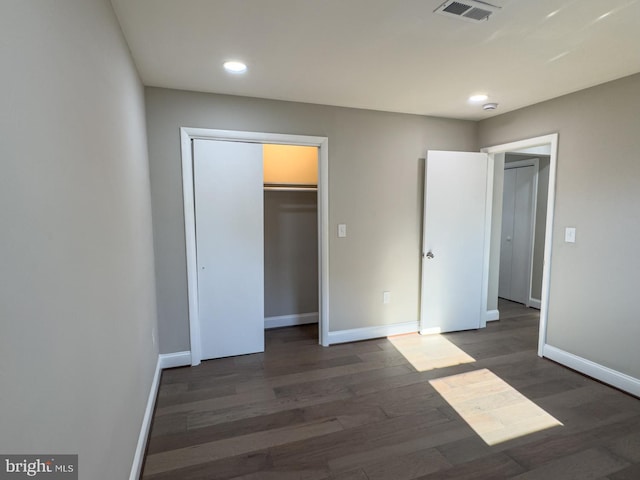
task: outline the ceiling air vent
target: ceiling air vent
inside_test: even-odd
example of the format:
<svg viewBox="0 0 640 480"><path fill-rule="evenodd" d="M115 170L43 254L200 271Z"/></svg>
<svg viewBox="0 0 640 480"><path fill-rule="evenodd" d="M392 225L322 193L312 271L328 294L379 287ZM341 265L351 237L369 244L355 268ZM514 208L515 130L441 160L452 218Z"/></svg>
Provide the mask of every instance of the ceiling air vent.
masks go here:
<svg viewBox="0 0 640 480"><path fill-rule="evenodd" d="M467 0L461 1L447 0L433 12L450 17L453 17L473 22L479 22L487 20L495 12L502 8L482 1L474 0Z"/></svg>

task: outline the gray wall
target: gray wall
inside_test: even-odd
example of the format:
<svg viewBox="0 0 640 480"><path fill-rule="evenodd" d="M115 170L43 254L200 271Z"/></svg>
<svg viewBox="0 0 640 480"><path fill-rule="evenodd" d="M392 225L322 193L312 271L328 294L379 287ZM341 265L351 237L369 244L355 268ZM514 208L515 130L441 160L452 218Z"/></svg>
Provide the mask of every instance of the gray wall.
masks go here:
<svg viewBox="0 0 640 480"><path fill-rule="evenodd" d="M0 28L2 32L0 118L0 226L0 453L79 453L80 478L110 480L128 478L157 358L151 335L156 323L151 218L143 90L108 0L19 0L3 2Z"/></svg>
<svg viewBox="0 0 640 480"><path fill-rule="evenodd" d="M548 344L640 379L640 351L637 347L640 330L636 301L640 271L640 256L637 252L640 241L640 172L638 122L640 107L640 74L622 79L479 122L479 138L481 146L495 145L555 132L559 132L559 142L549 316ZM568 226L577 227L576 244L564 243L564 229Z"/></svg>
<svg viewBox="0 0 640 480"><path fill-rule="evenodd" d="M310 192L290 191L264 191L264 253L265 317L269 317L318 312L318 240L317 217L317 194L314 190Z"/></svg>
<svg viewBox="0 0 640 480"><path fill-rule="evenodd" d="M325 136L329 139L330 331L419 320L419 297L423 159L427 149L476 150L476 124L471 122L288 102L152 88L146 88L146 100L157 280L159 327L162 353L189 350L189 338L179 127L183 126L265 132ZM336 235L337 223L347 223L348 237L339 239ZM386 289L392 292L391 304L383 305L382 294Z"/></svg>

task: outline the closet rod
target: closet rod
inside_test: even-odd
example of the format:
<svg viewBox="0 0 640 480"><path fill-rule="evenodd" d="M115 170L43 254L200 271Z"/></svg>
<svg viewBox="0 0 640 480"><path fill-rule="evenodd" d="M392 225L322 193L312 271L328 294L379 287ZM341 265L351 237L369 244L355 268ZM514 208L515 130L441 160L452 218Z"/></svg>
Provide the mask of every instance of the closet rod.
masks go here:
<svg viewBox="0 0 640 480"><path fill-rule="evenodd" d="M317 186L312 184L264 184L264 190L267 191L317 191Z"/></svg>

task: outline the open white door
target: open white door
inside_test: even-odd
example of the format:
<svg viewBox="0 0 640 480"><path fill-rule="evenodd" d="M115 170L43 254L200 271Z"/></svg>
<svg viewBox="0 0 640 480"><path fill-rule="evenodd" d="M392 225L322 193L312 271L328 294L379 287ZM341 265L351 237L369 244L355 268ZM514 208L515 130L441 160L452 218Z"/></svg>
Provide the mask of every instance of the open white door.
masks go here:
<svg viewBox="0 0 640 480"><path fill-rule="evenodd" d="M420 332L424 334L473 329L484 327L486 322L489 246L492 184L493 174L489 156L485 153L429 151L426 159L424 206Z"/></svg>
<svg viewBox="0 0 640 480"><path fill-rule="evenodd" d="M264 351L264 271L263 222L263 159L262 144L195 139L193 143L194 167L194 187L196 230L198 313L200 323L201 355L202 360Z"/></svg>

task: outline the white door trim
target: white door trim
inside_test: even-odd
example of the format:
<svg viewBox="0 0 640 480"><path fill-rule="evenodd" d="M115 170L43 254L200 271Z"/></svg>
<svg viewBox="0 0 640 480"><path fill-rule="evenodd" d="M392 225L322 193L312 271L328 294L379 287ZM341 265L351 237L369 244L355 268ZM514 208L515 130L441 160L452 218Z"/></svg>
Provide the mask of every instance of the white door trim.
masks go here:
<svg viewBox="0 0 640 480"><path fill-rule="evenodd" d="M237 141L253 143L270 143L319 147L318 176L318 237L319 259L319 343L328 346L329 316L329 274L328 163L328 137L323 137L212 129L180 127L184 214L189 316L191 355L191 366L199 365L201 360L200 325L198 311L196 250L194 190L193 177L193 159L192 140L197 138L224 141Z"/></svg>
<svg viewBox="0 0 640 480"><path fill-rule="evenodd" d="M529 166L535 166L537 169L539 160L538 158L531 158L531 159L515 161L507 163L505 161L504 169L506 170L508 169L524 167Z"/></svg>
<svg viewBox="0 0 640 480"><path fill-rule="evenodd" d="M538 351L538 355L542 357L544 353L544 348L546 344L551 271L551 262L553 231L553 225L555 209L555 187L556 181L557 159L558 133L526 139L505 144L482 148L481 151L491 154L497 154L550 144L550 152L549 183L547 198L547 211L544 256L543 276L541 300Z"/></svg>
<svg viewBox="0 0 640 480"><path fill-rule="evenodd" d="M483 265L482 305L481 328L485 328L490 315L487 310L489 282L491 238L491 229L493 213L493 204L492 200L493 196L494 182L495 160L494 155L488 154L487 176L485 214L484 258Z"/></svg>

